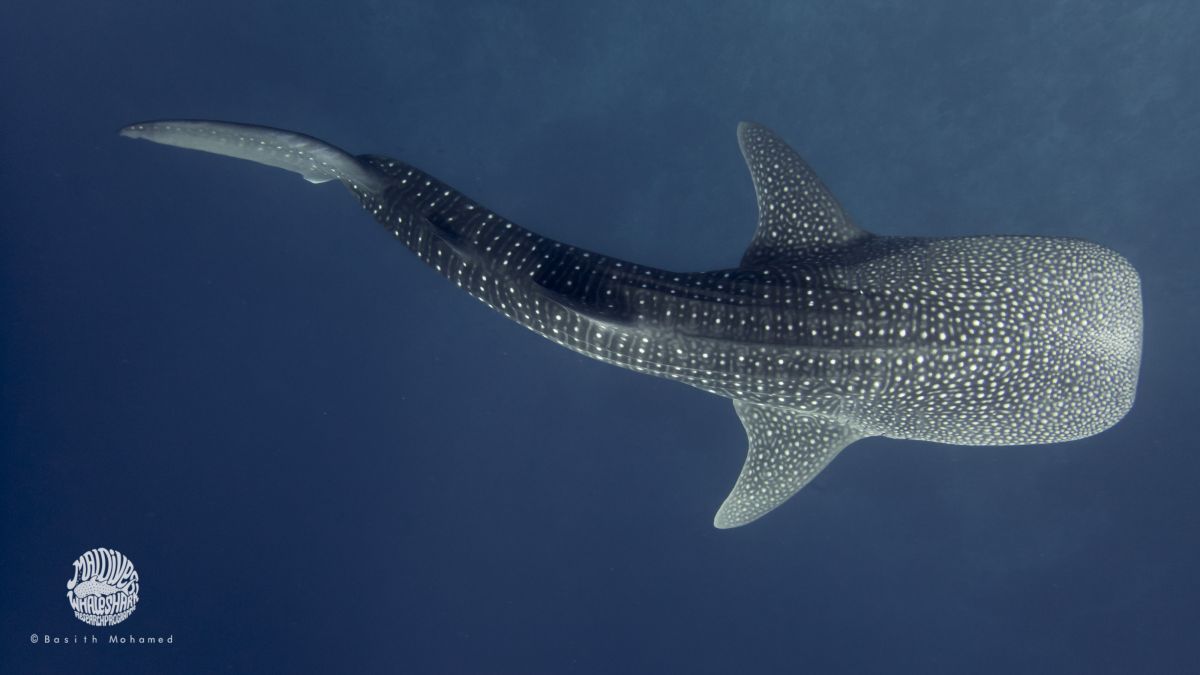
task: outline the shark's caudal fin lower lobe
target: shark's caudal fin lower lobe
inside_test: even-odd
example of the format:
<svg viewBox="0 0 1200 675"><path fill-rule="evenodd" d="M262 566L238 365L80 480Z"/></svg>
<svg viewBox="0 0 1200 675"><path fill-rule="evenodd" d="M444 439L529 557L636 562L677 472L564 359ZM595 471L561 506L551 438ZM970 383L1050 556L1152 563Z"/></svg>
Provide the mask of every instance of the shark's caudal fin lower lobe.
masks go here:
<svg viewBox="0 0 1200 675"><path fill-rule="evenodd" d="M157 143L212 153L251 161L295 172L314 184L338 179L352 189L361 189L367 192L378 192L384 187L385 179L378 171L337 147L307 135L268 127L204 120L163 120L132 124L120 130L122 136L145 139Z"/></svg>

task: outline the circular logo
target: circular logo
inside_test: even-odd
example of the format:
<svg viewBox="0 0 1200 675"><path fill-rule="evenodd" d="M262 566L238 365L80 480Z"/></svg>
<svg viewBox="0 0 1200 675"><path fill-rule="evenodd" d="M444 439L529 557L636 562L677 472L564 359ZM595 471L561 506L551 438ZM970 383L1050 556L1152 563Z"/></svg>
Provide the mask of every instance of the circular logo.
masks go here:
<svg viewBox="0 0 1200 675"><path fill-rule="evenodd" d="M77 619L94 626L110 626L120 623L131 615L138 601L139 577L131 561L118 551L104 548L96 548L83 553L74 563L74 576L67 583L67 597Z"/></svg>

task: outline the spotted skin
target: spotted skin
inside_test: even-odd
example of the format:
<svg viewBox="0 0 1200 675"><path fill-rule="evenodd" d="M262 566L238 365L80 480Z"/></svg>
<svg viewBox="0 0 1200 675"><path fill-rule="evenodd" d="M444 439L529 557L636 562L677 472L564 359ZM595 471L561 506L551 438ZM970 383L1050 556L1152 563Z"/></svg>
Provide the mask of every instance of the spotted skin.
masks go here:
<svg viewBox="0 0 1200 675"><path fill-rule="evenodd" d="M770 130L756 124L740 124L738 137L759 198L760 224L739 268L700 273L678 273L630 263L548 239L512 223L415 167L382 156L351 156L309 137L266 128L214 122L151 122L128 127L125 135L259 161L299 172L311 181L340 179L380 223L428 265L483 303L560 345L608 363L678 381L733 400L751 446L740 477L713 522L722 529L748 523L775 508L810 481L842 448L862 437L883 436L970 445L1051 443L1090 436L1116 423L1133 405L1140 359L1142 314L1138 274L1121 256L1101 246L1077 239L1033 237L912 238L876 236L856 226L804 161Z"/></svg>
<svg viewBox="0 0 1200 675"><path fill-rule="evenodd" d="M760 268L776 263L787 265L800 258L804 258L864 239L868 234L850 222L836 200L805 162L772 132L761 125L745 123L739 126L739 144L752 177L758 202L764 207L760 212L760 221L754 237L741 262L742 267Z"/></svg>

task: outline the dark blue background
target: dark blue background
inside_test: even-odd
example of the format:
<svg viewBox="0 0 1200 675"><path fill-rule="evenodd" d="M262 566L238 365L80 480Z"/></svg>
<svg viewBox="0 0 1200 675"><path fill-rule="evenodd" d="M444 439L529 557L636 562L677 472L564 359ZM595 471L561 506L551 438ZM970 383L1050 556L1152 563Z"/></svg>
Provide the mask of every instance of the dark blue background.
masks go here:
<svg viewBox="0 0 1200 675"><path fill-rule="evenodd" d="M1200 615L1200 454L1196 452L1200 154L1200 5L1192 2L641 2L209 2L6 2L0 12L2 339L0 672L50 672L879 673L910 672L1173 673L1193 670ZM1138 405L1120 425L1095 438L1056 446L975 449L873 438L854 445L802 493L758 524L724 533L709 524L743 462L744 434L727 401L575 356L486 310L396 245L338 186L311 187L286 172L119 139L120 125L157 117L222 118L303 130L354 151L390 154L425 168L517 222L554 238L657 266L696 271L735 264L754 230L754 197L733 136L741 118L773 126L808 158L860 224L882 234L1022 233L1087 237L1124 253L1144 280L1146 341ZM95 546L115 547L132 558L143 580L139 609L114 631L92 631L73 617L64 596L72 559ZM32 646L29 634L174 634L172 647Z"/></svg>

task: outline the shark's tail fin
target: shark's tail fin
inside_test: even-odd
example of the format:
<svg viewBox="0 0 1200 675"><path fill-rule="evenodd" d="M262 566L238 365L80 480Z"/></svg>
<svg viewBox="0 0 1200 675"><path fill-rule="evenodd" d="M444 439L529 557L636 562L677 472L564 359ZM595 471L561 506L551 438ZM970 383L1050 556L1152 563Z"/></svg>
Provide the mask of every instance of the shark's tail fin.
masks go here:
<svg viewBox="0 0 1200 675"><path fill-rule="evenodd" d="M355 191L377 192L382 190L385 180L378 171L337 147L303 134L266 127L205 120L163 120L132 124L120 130L122 136L144 139L162 144L203 151L247 160L296 172L312 183L339 180Z"/></svg>

